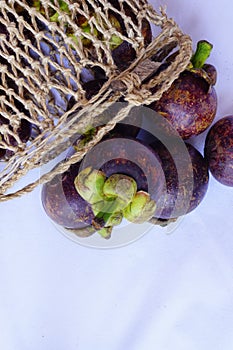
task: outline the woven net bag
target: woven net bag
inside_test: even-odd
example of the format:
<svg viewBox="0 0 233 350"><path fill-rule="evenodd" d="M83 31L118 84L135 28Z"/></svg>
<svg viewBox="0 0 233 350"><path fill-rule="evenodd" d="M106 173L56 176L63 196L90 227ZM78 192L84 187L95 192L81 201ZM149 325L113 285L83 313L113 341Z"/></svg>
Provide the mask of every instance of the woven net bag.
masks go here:
<svg viewBox="0 0 233 350"><path fill-rule="evenodd" d="M163 8L157 13L145 0L130 0L126 1L116 0L8 0L0 1L0 153L2 157L0 165L0 201L17 197L32 190L39 184L49 181L54 175L66 171L71 164L80 160L118 122L127 116L133 106L147 105L160 98L162 94L188 65L192 52L192 44L190 38L184 34L172 19L168 19ZM71 157L33 182L17 188L17 183L30 171L47 163L67 148L73 141L76 134L86 130L109 106L122 99L126 102L126 106L99 128L96 136ZM89 91L85 87L93 78L102 82L95 85L99 88L89 97ZM165 66L163 62L172 51L177 51ZM27 138L27 128L30 128L31 136ZM151 38L150 27L155 32Z"/></svg>

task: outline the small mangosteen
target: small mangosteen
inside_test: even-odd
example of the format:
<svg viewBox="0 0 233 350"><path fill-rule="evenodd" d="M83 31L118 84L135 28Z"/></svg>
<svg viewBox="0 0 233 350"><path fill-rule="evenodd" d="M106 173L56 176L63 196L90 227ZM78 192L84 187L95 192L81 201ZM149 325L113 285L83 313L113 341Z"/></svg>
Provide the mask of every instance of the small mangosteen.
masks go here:
<svg viewBox="0 0 233 350"><path fill-rule="evenodd" d="M185 71L180 74L179 78L175 80L171 86L162 96L160 100L153 102L150 106L153 110L159 113L167 119L178 132L183 139L187 139L191 137L199 134L206 130L212 122L216 114L217 104L217 97L216 92L213 86L216 81L216 70L214 66L205 64L206 59L208 58L212 49L212 45L206 41L200 41L197 45L197 49L191 60L189 67Z"/></svg>
<svg viewBox="0 0 233 350"><path fill-rule="evenodd" d="M204 152L210 171L216 180L222 184L228 186L233 186L233 115L229 115L222 118L215 123L210 129L207 135L205 143L205 147Z"/></svg>

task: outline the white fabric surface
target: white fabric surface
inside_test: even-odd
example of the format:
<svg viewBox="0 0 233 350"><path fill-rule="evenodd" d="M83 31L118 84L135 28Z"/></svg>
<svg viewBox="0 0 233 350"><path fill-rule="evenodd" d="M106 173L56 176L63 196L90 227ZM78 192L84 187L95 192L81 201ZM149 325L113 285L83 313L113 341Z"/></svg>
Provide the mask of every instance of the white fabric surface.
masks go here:
<svg viewBox="0 0 233 350"><path fill-rule="evenodd" d="M166 235L162 229L150 231L139 240L123 248L104 250L86 248L71 241L56 230L44 213L40 203L40 188L22 198L0 204L0 349L7 350L152 350L233 350L233 189L219 184L211 177L210 184L206 197L199 207L184 219L172 234ZM171 1L166 0L168 14L175 18L185 32L191 35L195 43L201 39L207 39L215 45L210 61L217 66L219 76L216 88L219 99L217 118L233 113L233 46L231 40L233 28L232 14L233 6L230 0L224 0L217 2L199 0L190 2L182 0ZM201 151L205 134L196 139L194 143ZM161 2L155 1L153 6L158 6Z"/></svg>

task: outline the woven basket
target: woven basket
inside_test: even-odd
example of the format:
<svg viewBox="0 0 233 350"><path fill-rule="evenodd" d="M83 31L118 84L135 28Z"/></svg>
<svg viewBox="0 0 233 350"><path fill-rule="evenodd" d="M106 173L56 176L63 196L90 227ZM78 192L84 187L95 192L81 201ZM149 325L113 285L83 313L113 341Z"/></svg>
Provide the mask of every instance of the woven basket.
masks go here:
<svg viewBox="0 0 233 350"><path fill-rule="evenodd" d="M27 0L0 1L0 148L5 157L1 162L0 185L0 200L3 201L17 197L32 190L39 184L47 182L56 174L64 172L72 164L82 159L88 150L98 143L102 137L127 115L133 106L142 104L147 105L161 97L188 64L192 53L192 43L189 37L183 33L172 19L168 19L163 8L158 14L146 1L140 0L121 1L117 0L64 0L43 0L39 1ZM96 137L66 161L58 165L56 169L45 174L31 183L13 191L13 186L30 171L47 163L67 148L77 134L87 129L100 114L121 98L126 102L126 107L121 110L99 129ZM85 79L93 79L95 74L104 76L104 82L96 93L90 98L85 88ZM132 52L132 59L126 63L113 58L122 43ZM31 137L26 141L18 134L22 125L22 120L31 126L33 131ZM150 41L143 34L143 27L149 24L156 34ZM159 69L168 55L175 50L176 54L163 69ZM117 23L115 28L113 21Z"/></svg>

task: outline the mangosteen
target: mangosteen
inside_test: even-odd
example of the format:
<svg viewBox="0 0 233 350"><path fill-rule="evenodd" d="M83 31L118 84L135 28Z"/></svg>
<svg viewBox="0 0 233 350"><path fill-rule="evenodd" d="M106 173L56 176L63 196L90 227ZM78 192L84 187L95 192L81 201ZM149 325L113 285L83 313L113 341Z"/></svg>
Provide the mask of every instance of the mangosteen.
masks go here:
<svg viewBox="0 0 233 350"><path fill-rule="evenodd" d="M60 175L55 176L51 181L43 185L42 190L42 203L45 211L50 218L56 223L67 228L74 229L79 229L89 227L94 217L90 204L85 201L79 194L76 190L74 185L74 181L79 172L80 164L81 163L77 163L71 166L68 171Z"/></svg>
<svg viewBox="0 0 233 350"><path fill-rule="evenodd" d="M169 148L172 147L172 154L164 144L157 140L151 146L157 154L162 164L162 167L166 181L166 188L157 202L157 208L154 217L160 219L164 219L168 220L173 218L177 218L186 214L194 210L201 202L205 196L208 188L209 178L207 162L199 151L195 147L187 143L183 143L188 152L189 158L185 157L183 152L181 153L179 148L176 148L176 143L174 138L171 144L170 142Z"/></svg>
<svg viewBox="0 0 233 350"><path fill-rule="evenodd" d="M60 176L56 176L53 180L44 185L42 189L42 200L43 206L48 216L58 224L64 227L75 230L82 228L89 227L90 232L97 231L103 238L109 238L114 226L119 225L123 217L132 222L139 223L147 221L154 215L156 208L156 202L163 190L165 183L161 164L152 148L133 138L121 137L114 137L101 141L89 151L82 161L71 166L68 171ZM78 235L80 231L75 231Z"/></svg>
<svg viewBox="0 0 233 350"><path fill-rule="evenodd" d="M216 83L216 75L217 75L215 67L209 64L204 63L209 56L213 46L208 42L203 40L198 42L196 51L191 60L189 67L179 75L178 79L175 80L171 86L162 96L160 100L153 102L150 106L153 110L165 117L178 132L183 139L187 139L191 137L199 134L206 130L212 122L216 114L217 104L217 97L215 89L213 85Z"/></svg>
<svg viewBox="0 0 233 350"><path fill-rule="evenodd" d="M233 186L233 115L229 115L222 118L215 123L210 129L207 135L205 142L204 154L208 164L211 173L217 181L224 185L229 186Z"/></svg>

